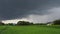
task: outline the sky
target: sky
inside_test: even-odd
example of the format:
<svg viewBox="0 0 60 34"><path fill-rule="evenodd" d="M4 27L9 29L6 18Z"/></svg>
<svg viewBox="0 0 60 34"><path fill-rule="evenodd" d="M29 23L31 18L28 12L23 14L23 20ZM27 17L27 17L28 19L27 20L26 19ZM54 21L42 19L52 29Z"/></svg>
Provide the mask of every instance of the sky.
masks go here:
<svg viewBox="0 0 60 34"><path fill-rule="evenodd" d="M30 21L30 22L39 23L44 23L58 19L60 19L60 0L0 0L0 21L2 21L6 23L15 23L21 20Z"/></svg>

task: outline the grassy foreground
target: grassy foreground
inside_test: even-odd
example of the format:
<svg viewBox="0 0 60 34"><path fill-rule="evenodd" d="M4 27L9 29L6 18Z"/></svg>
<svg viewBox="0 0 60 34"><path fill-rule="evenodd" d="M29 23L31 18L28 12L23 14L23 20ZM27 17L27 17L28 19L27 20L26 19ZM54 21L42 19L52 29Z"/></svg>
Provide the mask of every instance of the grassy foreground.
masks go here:
<svg viewBox="0 0 60 34"><path fill-rule="evenodd" d="M0 26L0 34L60 34L60 26L42 26L36 25L32 25L30 26Z"/></svg>

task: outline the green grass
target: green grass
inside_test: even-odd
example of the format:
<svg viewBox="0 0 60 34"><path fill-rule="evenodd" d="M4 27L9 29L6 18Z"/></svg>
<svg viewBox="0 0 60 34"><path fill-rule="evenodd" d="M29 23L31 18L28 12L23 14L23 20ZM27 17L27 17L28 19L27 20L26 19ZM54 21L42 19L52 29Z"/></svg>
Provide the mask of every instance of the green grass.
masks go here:
<svg viewBox="0 0 60 34"><path fill-rule="evenodd" d="M60 34L60 26L39 26L39 25L31 25L31 26L0 26L0 30L1 30L5 28L5 30L4 30L2 32L0 31L1 32L1 34ZM6 28L5 27L6 27Z"/></svg>

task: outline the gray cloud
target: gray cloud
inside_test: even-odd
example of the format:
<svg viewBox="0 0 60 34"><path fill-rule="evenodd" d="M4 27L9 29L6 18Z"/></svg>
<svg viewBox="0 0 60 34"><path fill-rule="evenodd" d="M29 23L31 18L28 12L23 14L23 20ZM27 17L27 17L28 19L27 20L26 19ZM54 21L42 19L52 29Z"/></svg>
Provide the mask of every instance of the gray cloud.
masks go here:
<svg viewBox="0 0 60 34"><path fill-rule="evenodd" d="M42 15L49 14L49 12L47 11L45 11L53 7L57 7L60 6L60 0L0 0L0 20L2 20L13 19L26 17L31 14L37 14Z"/></svg>

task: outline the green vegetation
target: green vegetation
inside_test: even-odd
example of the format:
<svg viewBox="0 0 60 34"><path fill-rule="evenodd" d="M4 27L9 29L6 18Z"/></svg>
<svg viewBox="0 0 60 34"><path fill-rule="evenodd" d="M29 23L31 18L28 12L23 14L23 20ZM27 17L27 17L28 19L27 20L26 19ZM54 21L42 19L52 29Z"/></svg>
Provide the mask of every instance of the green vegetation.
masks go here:
<svg viewBox="0 0 60 34"><path fill-rule="evenodd" d="M60 19L58 20L53 21L54 25L60 25Z"/></svg>
<svg viewBox="0 0 60 34"><path fill-rule="evenodd" d="M0 22L0 34L60 34L60 20L54 20L56 21L45 23L36 23L36 24L26 21L18 21L17 24L11 23L5 24L2 22Z"/></svg>
<svg viewBox="0 0 60 34"><path fill-rule="evenodd" d="M11 26L16 25L60 25L60 18L59 20L55 20L51 22L43 23L36 23L34 24L33 22L23 21L18 21L17 24L11 23L6 24L2 22L0 22L0 25L13 25Z"/></svg>
<svg viewBox="0 0 60 34"><path fill-rule="evenodd" d="M0 34L60 34L60 26L59 25L53 26L45 26L41 25L43 26L39 25L30 25L28 26L0 26Z"/></svg>
<svg viewBox="0 0 60 34"><path fill-rule="evenodd" d="M34 24L27 21L19 21L18 20L17 25L31 25Z"/></svg>

